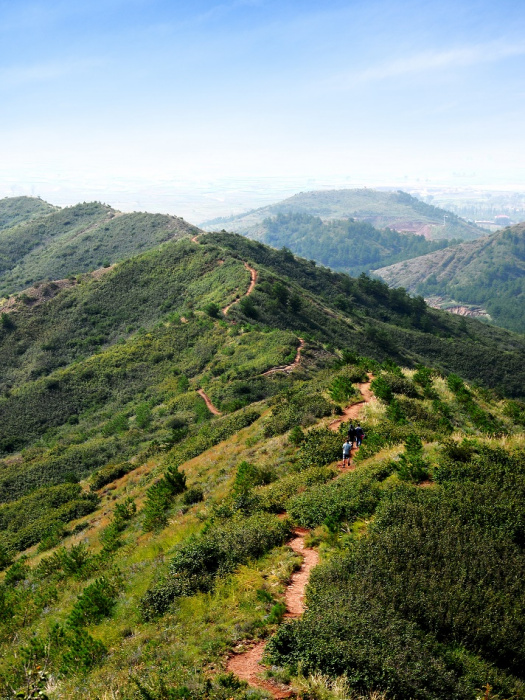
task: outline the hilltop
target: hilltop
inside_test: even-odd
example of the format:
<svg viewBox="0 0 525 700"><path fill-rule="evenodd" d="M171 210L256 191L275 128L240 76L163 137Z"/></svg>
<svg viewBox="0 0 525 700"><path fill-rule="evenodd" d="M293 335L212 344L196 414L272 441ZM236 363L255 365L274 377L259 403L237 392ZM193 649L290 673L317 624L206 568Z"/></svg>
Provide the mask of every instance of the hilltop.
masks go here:
<svg viewBox="0 0 525 700"><path fill-rule="evenodd" d="M10 700L17 690L35 698L39 689L52 700L117 697L121 700L247 700L290 693L289 682L299 695L334 700L337 687L364 697L473 700L487 683L501 696L524 700L523 599L523 512L524 338L509 332L428 308L423 301L363 275L355 279L235 234L211 233L171 240L95 274L84 273L62 285L44 284L37 302L15 294L0 324L0 570L0 694ZM367 438L349 468L341 468L340 453L349 419L362 421ZM244 653L265 648L266 678L243 681ZM288 596L290 584L303 588L311 571L306 613ZM312 550L319 552L320 564L313 570Z"/></svg>
<svg viewBox="0 0 525 700"><path fill-rule="evenodd" d="M316 191L297 194L276 204L267 206L238 216L215 219L201 224L207 230L225 229L263 240L265 234L263 220L282 214L304 214L319 217L324 221L332 219L356 219L370 224L377 229L389 228L398 231L418 234L430 239L474 239L483 235L483 231L448 211L425 203L404 192L384 192L365 188L359 189Z"/></svg>
<svg viewBox="0 0 525 700"><path fill-rule="evenodd" d="M440 297L436 302L444 308L451 307L466 314L480 314L480 308L485 311L496 324L520 332L525 332L525 316L523 312L525 305L525 224L519 224L474 241L452 246L446 249L375 270L376 274L393 287L401 286L414 293L430 297Z"/></svg>
<svg viewBox="0 0 525 700"><path fill-rule="evenodd" d="M19 196L0 199L0 231L56 211L58 208L36 197Z"/></svg>
<svg viewBox="0 0 525 700"><path fill-rule="evenodd" d="M59 209L37 199L28 198L0 199L0 219L6 223L0 231L0 295L10 294L28 287L36 282L57 280L105 266L152 248L167 240L192 235L199 232L197 228L188 224L178 217L157 214L137 213L123 214L104 204L92 202Z"/></svg>

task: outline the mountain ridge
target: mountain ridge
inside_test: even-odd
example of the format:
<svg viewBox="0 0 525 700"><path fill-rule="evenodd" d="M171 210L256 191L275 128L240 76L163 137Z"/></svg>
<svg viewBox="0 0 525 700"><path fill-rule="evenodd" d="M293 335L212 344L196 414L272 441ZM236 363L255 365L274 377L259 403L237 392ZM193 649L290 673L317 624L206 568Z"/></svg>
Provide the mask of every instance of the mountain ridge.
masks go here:
<svg viewBox="0 0 525 700"><path fill-rule="evenodd" d="M61 209L56 208L42 216L37 216L0 231L0 294L9 294L20 291L36 282L55 280L82 273L113 263L153 247L171 238L194 235L201 230L176 216L142 213L121 213L109 206L96 202L79 204Z"/></svg>
<svg viewBox="0 0 525 700"><path fill-rule="evenodd" d="M322 220L352 218L367 222L377 228L388 228L422 234L429 238L453 238L472 239L482 236L484 232L477 227L461 219L453 213L425 203L402 191L385 192L365 188L357 189L316 191L299 193L276 204L260 208L237 216L227 217L201 222L203 228L217 230L226 227L235 232L255 237L260 233L260 225L264 219L278 214L301 213L319 216Z"/></svg>
<svg viewBox="0 0 525 700"><path fill-rule="evenodd" d="M428 297L438 295L446 298L442 303L449 305L453 302L457 305L470 304L485 308L497 324L519 332L525 332L525 321L522 310L525 302L525 224L518 224L474 241L461 243L440 251L375 270L374 274L393 286L403 286L413 293L423 294Z"/></svg>
<svg viewBox="0 0 525 700"><path fill-rule="evenodd" d="M0 570L0 695L45 694L52 700L115 697L126 700L253 700L255 691L229 672L228 659L267 640L265 687L327 700L345 697L473 700L484 686L501 697L525 698L522 610L523 602L523 454L525 340L519 335L430 309L421 300L364 275L355 279L235 234L209 233L169 241L92 276L88 271L33 305L18 299L16 309L0 316ZM310 577L304 614L286 620L288 586L301 561L290 541L294 528L302 528L301 545L319 552L320 562ZM350 417L361 420L366 438L349 469L339 463ZM474 377L478 385L468 385L459 375ZM519 398L504 400L500 389ZM466 573L457 586L457 568Z"/></svg>

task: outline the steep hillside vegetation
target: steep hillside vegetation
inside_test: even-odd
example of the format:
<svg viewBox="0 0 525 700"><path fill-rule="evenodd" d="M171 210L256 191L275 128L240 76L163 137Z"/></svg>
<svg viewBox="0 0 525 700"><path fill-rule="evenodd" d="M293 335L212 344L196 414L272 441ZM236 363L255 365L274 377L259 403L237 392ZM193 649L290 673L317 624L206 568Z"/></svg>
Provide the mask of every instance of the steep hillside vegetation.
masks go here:
<svg viewBox="0 0 525 700"><path fill-rule="evenodd" d="M253 407L234 410L229 417L215 417L191 401L195 396L178 373L159 403L144 406L123 426L123 415L110 417L121 441L139 432L146 437L167 418L177 435L117 464L100 456L93 475L78 486L71 473L64 484L36 490L0 508L5 573L0 581L0 686L5 697L14 698L14 688L45 689L50 699L119 697L125 700L184 698L245 700L267 694L226 673L229 653L239 654L270 634L266 688L277 695L288 681L304 697L335 698L337 687L364 697L473 700L485 691L488 697L525 697L523 670L523 515L525 505L523 436L524 406L467 386L456 376L443 377L422 367L415 373L368 359L330 354L311 343L301 365L292 373L273 376L266 400L240 392ZM320 550L322 559L307 590L308 611L301 620L283 622L285 588L300 558L285 544L295 524L312 529L307 544ZM346 423L336 432L327 428L341 407L360 398L353 383L362 381L367 371L376 375L371 387L380 399L362 412L366 439L350 471L340 471L338 460ZM230 325L223 359L235 366L236 343L255 350L252 327ZM68 426L77 443L85 440L85 424ZM11 565L16 543L29 549Z"/></svg>
<svg viewBox="0 0 525 700"><path fill-rule="evenodd" d="M379 229L390 228L395 230L416 233L431 239L450 239L457 238L465 240L474 239L484 235L482 230L447 211L427 204L401 191L395 192L383 192L366 189L331 190L300 193L279 203L258 209L236 217L227 217L205 222L201 225L209 230L228 229L254 238L260 231L260 226L265 219L281 214L299 213L319 217L323 220L352 218L366 222Z"/></svg>
<svg viewBox="0 0 525 700"><path fill-rule="evenodd" d="M49 213L54 212L57 208L38 198L21 196L19 197L12 197L0 199L0 231Z"/></svg>
<svg viewBox="0 0 525 700"><path fill-rule="evenodd" d="M0 570L0 695L6 698L118 698L122 700L249 700L267 694L227 673L229 657L276 633L267 648L271 689L290 681L304 697L331 698L335 686L369 697L474 700L489 683L485 696L524 699L523 586L524 505L523 401L525 341L517 335L427 308L421 300L363 275L356 280L234 234L205 234L171 242L118 264L101 276L83 275L29 304L22 296L0 318ZM285 590L301 557L287 545L295 527L309 528L308 544L321 552L321 566L308 591L308 613L285 625ZM350 414L362 419L366 438L350 470L341 470L338 461ZM364 385L378 398L360 409ZM506 399L489 385L518 398ZM469 387L459 375L479 381Z"/></svg>
<svg viewBox="0 0 525 700"><path fill-rule="evenodd" d="M375 273L393 287L403 286L410 291L426 296L439 295L444 305L457 304L471 304L483 306L497 324L518 332L525 332L525 224L519 224L473 242L464 243L447 249L376 270Z"/></svg>
<svg viewBox="0 0 525 700"><path fill-rule="evenodd" d="M275 217L264 220L259 228L250 237L277 248L288 247L293 253L355 276L363 272L368 272L379 265L408 259L444 248L451 243L447 240L429 241L422 236L409 233L400 233L391 229L379 230L365 222L350 220L331 220L324 223L321 218L305 214L295 214L280 214Z"/></svg>
<svg viewBox="0 0 525 700"><path fill-rule="evenodd" d="M200 231L177 217L143 213L122 214L105 205L96 202L80 204L43 215L34 216L30 220L0 231L0 294L11 294L40 281L57 280L110 264L156 246L164 241L186 235L193 235Z"/></svg>

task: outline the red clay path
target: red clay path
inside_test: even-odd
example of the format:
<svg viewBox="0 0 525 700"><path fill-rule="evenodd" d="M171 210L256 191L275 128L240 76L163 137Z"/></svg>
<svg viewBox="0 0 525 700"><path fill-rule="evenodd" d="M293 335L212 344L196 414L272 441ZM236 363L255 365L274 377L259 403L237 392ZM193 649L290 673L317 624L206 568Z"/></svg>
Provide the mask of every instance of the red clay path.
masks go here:
<svg viewBox="0 0 525 700"><path fill-rule="evenodd" d="M300 363L302 350L304 348L305 342L302 338L298 338L299 344L295 358L293 362L288 365L275 367L270 369L263 373L263 376L272 374L278 372L283 372L288 373L295 369Z"/></svg>
<svg viewBox="0 0 525 700"><path fill-rule="evenodd" d="M328 427L333 431L337 431L342 423L351 420L357 420L364 405L375 399L370 387L373 377L371 373L368 373L368 381L363 383L358 383L357 386L362 396L362 400L344 409L341 417L331 422ZM352 459L359 448L355 447L351 451L351 455L348 466L344 467L342 461L338 465L340 472L352 471L355 468Z"/></svg>
<svg viewBox="0 0 525 700"><path fill-rule="evenodd" d="M305 547L304 540L308 530L301 528L295 528L293 538L287 543L296 553L303 557L303 561L299 570L293 574L285 592L286 618L296 618L301 616L304 611L305 590L311 571L319 562L319 556L317 551ZM278 700L289 697L293 694L291 690L272 681L263 679L259 675L264 671L264 667L260 663L264 653L266 642L262 640L243 653L234 655L229 659L227 666L228 671L232 672L239 678L246 681L249 685L267 690Z"/></svg>
<svg viewBox="0 0 525 700"><path fill-rule="evenodd" d="M304 611L305 591L311 571L319 563L319 556L317 551L305 547L304 540L308 530L301 528L295 528L293 538L287 543L294 551L303 557L303 561L299 570L293 574L285 592L286 618L296 618L301 616ZM241 679L246 681L249 685L266 690L277 700L288 698L294 693L286 687L260 677L264 669L261 663L267 641L259 641L246 652L232 655L228 660L227 669ZM332 422L328 427L333 431L337 430L343 421L351 419L356 419L365 404L375 399L370 387L373 376L368 373L368 381L357 385L363 397L363 400L345 409L342 417Z"/></svg>
<svg viewBox="0 0 525 700"><path fill-rule="evenodd" d="M209 398L206 394L201 388L197 392L204 400L208 409L212 414L217 415L222 415L222 412L221 412L214 406Z"/></svg>
<svg viewBox="0 0 525 700"><path fill-rule="evenodd" d="M257 271L245 262L244 261L244 266L250 273L251 279L250 284L247 291L243 296L249 296L253 291L255 287L257 280ZM239 302L242 297L237 297L235 300L222 309L222 314L226 315L231 307Z"/></svg>

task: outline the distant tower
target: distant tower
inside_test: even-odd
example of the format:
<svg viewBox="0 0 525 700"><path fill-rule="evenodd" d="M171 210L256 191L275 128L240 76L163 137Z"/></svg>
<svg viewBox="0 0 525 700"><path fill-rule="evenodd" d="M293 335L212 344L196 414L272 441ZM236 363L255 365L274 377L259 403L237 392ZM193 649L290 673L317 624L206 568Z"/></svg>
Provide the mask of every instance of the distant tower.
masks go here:
<svg viewBox="0 0 525 700"><path fill-rule="evenodd" d="M446 220L448 217L449 216L445 214L443 218L443 226L444 228L446 224Z"/></svg>

